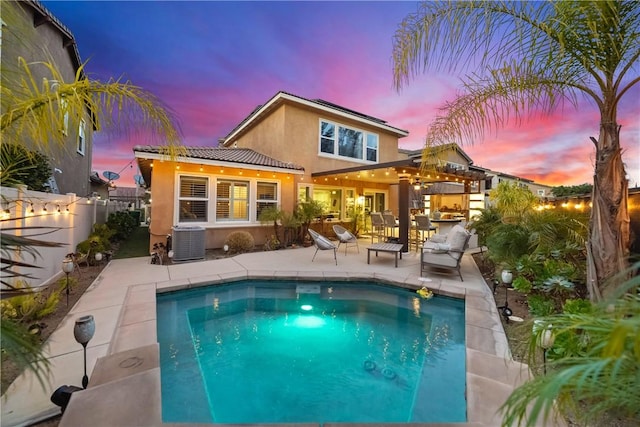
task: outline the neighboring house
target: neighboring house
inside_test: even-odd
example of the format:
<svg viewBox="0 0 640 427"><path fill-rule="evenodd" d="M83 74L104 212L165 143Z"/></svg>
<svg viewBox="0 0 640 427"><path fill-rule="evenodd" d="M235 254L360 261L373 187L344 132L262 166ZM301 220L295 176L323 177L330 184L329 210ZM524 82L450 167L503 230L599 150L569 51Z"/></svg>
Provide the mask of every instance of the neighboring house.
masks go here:
<svg viewBox="0 0 640 427"><path fill-rule="evenodd" d="M96 171L92 171L89 177L90 185L90 192L91 196L96 197L103 200L109 200L109 195L110 183L102 179Z"/></svg>
<svg viewBox="0 0 640 427"><path fill-rule="evenodd" d="M529 179L516 176L479 167L475 167L476 169L481 170L488 174L492 175L489 180L487 180L485 188L489 190L496 188L499 183L504 182L515 183L522 187L528 188L534 194L540 198L552 198L553 196L552 192L553 186L546 185L537 183Z"/></svg>
<svg viewBox="0 0 640 427"><path fill-rule="evenodd" d="M206 248L221 247L227 235L234 230L249 230L253 235L257 244L263 244L272 232L271 226L259 223L259 212L267 206L275 206L292 213L297 203L311 198L324 204L327 219L331 221L350 221L354 214L390 210L400 218L400 229L408 223L410 199L415 179L420 176L420 153L398 150L398 141L409 133L380 119L319 99L308 99L284 92L279 93L255 109L221 141L222 148L187 147L187 154L172 161L162 154L160 147L136 146L134 152L143 177L151 192L151 244L165 239L174 226L200 226L206 229ZM469 170L470 158L457 148L439 157L448 159L443 163L434 164L434 176L420 178L427 182L450 181L451 192L472 191L486 176Z"/></svg>
<svg viewBox="0 0 640 427"><path fill-rule="evenodd" d="M36 1L2 1L1 46L2 87L17 90L11 80L16 74L19 56L23 58L29 63L50 61L54 63L66 81L73 81L81 63L75 40L70 31L42 5ZM88 116L85 120L75 124L65 120L60 130L68 137L66 147L51 147L51 152L44 153L49 159L51 167L50 191L54 193L74 193L79 196L88 196L91 192L89 179L91 172L92 150L92 130L91 121ZM40 82L45 78L52 79L44 66L32 66L34 80ZM25 141L25 147L33 148L29 141ZM2 113L8 107L2 102Z"/></svg>

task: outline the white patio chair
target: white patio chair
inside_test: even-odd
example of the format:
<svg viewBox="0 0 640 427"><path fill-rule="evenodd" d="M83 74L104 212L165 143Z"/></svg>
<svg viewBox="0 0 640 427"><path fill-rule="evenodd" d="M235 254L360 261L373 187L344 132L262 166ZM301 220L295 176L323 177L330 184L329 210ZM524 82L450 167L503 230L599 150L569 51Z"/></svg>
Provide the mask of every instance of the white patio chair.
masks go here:
<svg viewBox="0 0 640 427"><path fill-rule="evenodd" d="M345 255L347 254L347 250L349 245L355 245L359 254L358 238L342 226L335 224L337 225L333 225L333 229L339 241L338 250L341 244L345 244Z"/></svg>
<svg viewBox="0 0 640 427"><path fill-rule="evenodd" d="M337 246L327 238L324 236L311 229L308 229L309 234L313 240L316 247L316 250L312 259L312 263L313 262L318 251L319 250L333 250L334 254L334 258L337 266L337 258L336 254L337 250Z"/></svg>

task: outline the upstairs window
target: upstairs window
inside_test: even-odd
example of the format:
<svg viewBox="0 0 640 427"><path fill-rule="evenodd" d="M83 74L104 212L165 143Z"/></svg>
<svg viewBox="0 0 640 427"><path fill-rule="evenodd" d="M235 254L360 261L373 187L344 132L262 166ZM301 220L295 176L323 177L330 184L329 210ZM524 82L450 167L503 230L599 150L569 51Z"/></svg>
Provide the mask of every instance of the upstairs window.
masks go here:
<svg viewBox="0 0 640 427"><path fill-rule="evenodd" d="M323 120L320 120L320 153L348 159L352 159L373 162L378 162L378 135L342 125Z"/></svg>
<svg viewBox="0 0 640 427"><path fill-rule="evenodd" d="M216 220L221 222L228 221L249 221L249 182L243 181L220 180L217 184L216 205Z"/></svg>
<svg viewBox="0 0 640 427"><path fill-rule="evenodd" d="M85 134L85 121L81 119L78 129L78 133L77 152L82 155L86 154L85 153L85 147L86 143Z"/></svg>
<svg viewBox="0 0 640 427"><path fill-rule="evenodd" d="M373 162L378 162L378 135L374 134L369 134L368 132L367 137L366 156L366 160Z"/></svg>
<svg viewBox="0 0 640 427"><path fill-rule="evenodd" d="M208 205L209 201L208 190L208 178L204 177L180 176L179 203L179 222L206 222L208 219Z"/></svg>

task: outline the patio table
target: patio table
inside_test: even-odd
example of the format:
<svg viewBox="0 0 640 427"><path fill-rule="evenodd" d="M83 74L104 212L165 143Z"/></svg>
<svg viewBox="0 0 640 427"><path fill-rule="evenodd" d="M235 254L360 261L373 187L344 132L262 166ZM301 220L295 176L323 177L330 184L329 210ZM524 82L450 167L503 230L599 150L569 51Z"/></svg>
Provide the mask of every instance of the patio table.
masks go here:
<svg viewBox="0 0 640 427"><path fill-rule="evenodd" d="M395 254L395 266L397 269L398 263L398 253L402 260L402 250L403 246L402 244L388 243L377 243L367 248L368 252L367 253L367 263L370 264L370 257L371 251L375 251L377 257L379 252L386 252Z"/></svg>

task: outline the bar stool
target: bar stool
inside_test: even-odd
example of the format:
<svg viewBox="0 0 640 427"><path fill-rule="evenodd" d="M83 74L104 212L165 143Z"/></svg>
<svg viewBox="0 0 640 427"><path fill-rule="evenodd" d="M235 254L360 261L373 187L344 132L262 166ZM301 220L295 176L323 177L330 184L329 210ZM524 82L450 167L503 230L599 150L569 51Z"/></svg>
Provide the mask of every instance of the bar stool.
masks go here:
<svg viewBox="0 0 640 427"><path fill-rule="evenodd" d="M424 232L427 231L427 238L430 238L431 231L436 230L436 227L431 224L430 220L428 215L416 215L414 216L416 226L415 226L417 234L416 239L416 250L417 252L421 241L424 242Z"/></svg>
<svg viewBox="0 0 640 427"><path fill-rule="evenodd" d="M383 216L380 212L373 212L370 214L371 222L371 228L372 226L371 235L371 243L373 244L374 235L377 235L378 241L380 243L381 237L385 231L385 224Z"/></svg>

